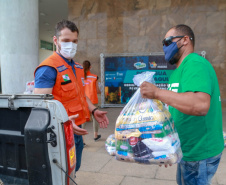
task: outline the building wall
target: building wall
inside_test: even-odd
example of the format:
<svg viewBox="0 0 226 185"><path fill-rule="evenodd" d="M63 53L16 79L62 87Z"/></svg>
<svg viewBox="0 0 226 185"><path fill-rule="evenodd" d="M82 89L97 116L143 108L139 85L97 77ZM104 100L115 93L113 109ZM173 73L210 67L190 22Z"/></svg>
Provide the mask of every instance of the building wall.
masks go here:
<svg viewBox="0 0 226 185"><path fill-rule="evenodd" d="M53 54L53 51L48 50L44 49L41 49L40 47L39 52L39 64L47 58Z"/></svg>
<svg viewBox="0 0 226 185"><path fill-rule="evenodd" d="M100 76L100 53L110 54L115 53L137 53L162 52L162 46L161 42L169 28L178 24L188 24L193 30L196 37L196 42L195 51L200 51L205 50L207 53L206 57L214 67L216 71L220 86L223 110L226 110L226 85L225 81L226 77L226 0L161 0L78 0L68 0L69 12L69 20L75 22L80 31L79 37L78 50L75 60L80 63L87 59L92 62L92 71Z"/></svg>

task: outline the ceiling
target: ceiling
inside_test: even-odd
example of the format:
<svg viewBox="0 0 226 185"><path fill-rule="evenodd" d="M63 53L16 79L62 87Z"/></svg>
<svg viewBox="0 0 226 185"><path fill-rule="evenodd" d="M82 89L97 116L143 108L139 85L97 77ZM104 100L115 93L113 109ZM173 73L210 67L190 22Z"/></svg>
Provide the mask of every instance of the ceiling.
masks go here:
<svg viewBox="0 0 226 185"><path fill-rule="evenodd" d="M54 31L54 30L56 23L63 19L67 19L68 17L68 0L39 0L39 36L40 40L48 41L49 42L53 42L52 37L53 39Z"/></svg>

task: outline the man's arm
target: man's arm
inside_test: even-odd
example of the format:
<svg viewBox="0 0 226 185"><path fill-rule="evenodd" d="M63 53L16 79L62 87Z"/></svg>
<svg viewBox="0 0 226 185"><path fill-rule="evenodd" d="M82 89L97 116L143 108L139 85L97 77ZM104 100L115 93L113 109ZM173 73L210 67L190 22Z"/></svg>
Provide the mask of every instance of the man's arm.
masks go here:
<svg viewBox="0 0 226 185"><path fill-rule="evenodd" d="M96 81L96 86L97 94L101 94L101 92L99 86L98 81Z"/></svg>
<svg viewBox="0 0 226 185"><path fill-rule="evenodd" d="M35 88L34 90L34 94L52 94L52 92L53 88Z"/></svg>
<svg viewBox="0 0 226 185"><path fill-rule="evenodd" d="M86 99L88 106L89 110L91 113L93 109L94 110L96 108L88 97L86 95Z"/></svg>
<svg viewBox="0 0 226 185"><path fill-rule="evenodd" d="M35 86L34 93L37 94L52 94L53 87L55 84L57 73L57 71L53 68L49 66L42 66L38 68L35 73Z"/></svg>
<svg viewBox="0 0 226 185"><path fill-rule="evenodd" d="M154 85L150 83L146 82L144 82L140 87L142 96L143 98L156 99L157 99L175 108L181 112L185 114L197 116L203 116L207 114L210 106L210 95L206 93L200 92L193 92L177 93L172 91L160 89L158 88Z"/></svg>
<svg viewBox="0 0 226 185"><path fill-rule="evenodd" d="M94 113L94 116L96 120L99 124L100 126L100 128L107 128L107 126L109 123L109 121L106 115L108 113L105 111L96 110ZM89 111L91 112L96 108L92 103L88 97L86 95L86 99L88 104Z"/></svg>

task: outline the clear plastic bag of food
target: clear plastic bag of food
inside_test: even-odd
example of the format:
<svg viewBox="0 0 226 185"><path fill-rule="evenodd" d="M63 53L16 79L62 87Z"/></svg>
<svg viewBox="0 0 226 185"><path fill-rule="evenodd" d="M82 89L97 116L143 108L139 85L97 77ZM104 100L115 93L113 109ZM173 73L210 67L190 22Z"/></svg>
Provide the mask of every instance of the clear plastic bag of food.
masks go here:
<svg viewBox="0 0 226 185"><path fill-rule="evenodd" d="M115 139L115 134L112 134L106 139L105 144L105 148L106 150L111 156L115 156L116 152Z"/></svg>
<svg viewBox="0 0 226 185"><path fill-rule="evenodd" d="M226 148L226 132L223 131L224 141L224 145Z"/></svg>
<svg viewBox="0 0 226 185"><path fill-rule="evenodd" d="M161 101L154 99L145 99L141 97L140 89L139 87L130 100L127 104L123 109L117 119L116 124L115 132L116 146L116 159L123 161L127 161L140 163L147 164L172 164L180 162L182 155L179 138L173 124L173 120L170 113L162 103ZM145 81L155 84L153 78L154 72L145 72L134 76L133 80L135 85L139 86Z"/></svg>

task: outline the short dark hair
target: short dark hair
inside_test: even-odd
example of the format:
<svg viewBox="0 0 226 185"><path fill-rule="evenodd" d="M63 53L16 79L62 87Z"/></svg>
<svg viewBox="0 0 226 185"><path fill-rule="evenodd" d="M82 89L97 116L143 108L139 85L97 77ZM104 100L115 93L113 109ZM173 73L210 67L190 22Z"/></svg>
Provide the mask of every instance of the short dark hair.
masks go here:
<svg viewBox="0 0 226 185"><path fill-rule="evenodd" d="M69 29L73 32L77 32L79 35L79 31L76 25L74 25L76 24L68 20L64 20L63 18L63 20L57 23L55 27L55 35L58 39L59 38L61 30L65 29L63 28L67 28Z"/></svg>
<svg viewBox="0 0 226 185"><path fill-rule="evenodd" d="M189 36L190 39L193 46L194 48L195 44L195 36L193 31L189 26L182 24L178 24L180 25L177 25L173 27L171 27L177 31L175 32L177 32L182 35L186 35Z"/></svg>

